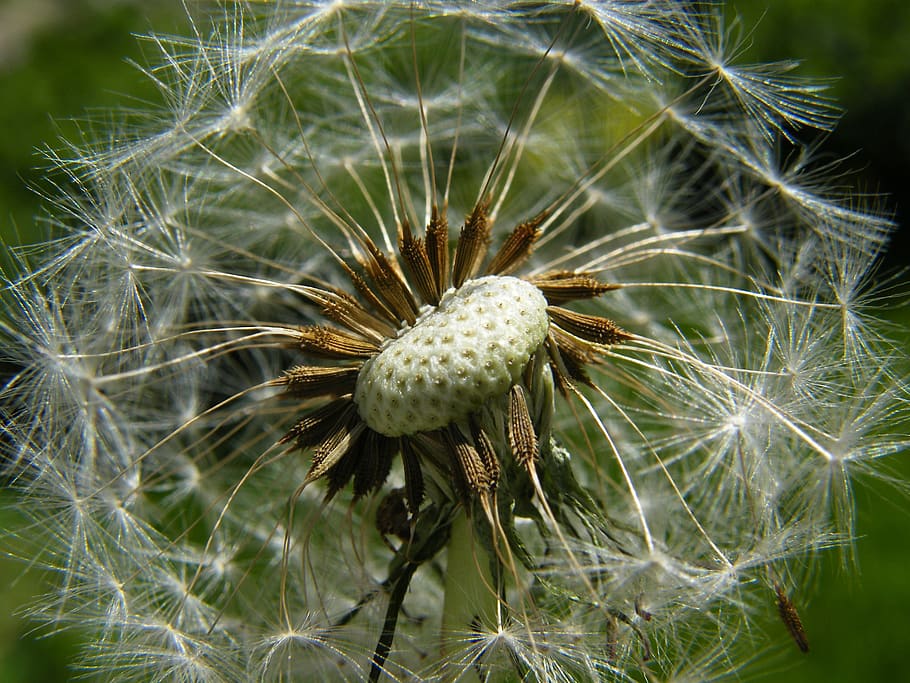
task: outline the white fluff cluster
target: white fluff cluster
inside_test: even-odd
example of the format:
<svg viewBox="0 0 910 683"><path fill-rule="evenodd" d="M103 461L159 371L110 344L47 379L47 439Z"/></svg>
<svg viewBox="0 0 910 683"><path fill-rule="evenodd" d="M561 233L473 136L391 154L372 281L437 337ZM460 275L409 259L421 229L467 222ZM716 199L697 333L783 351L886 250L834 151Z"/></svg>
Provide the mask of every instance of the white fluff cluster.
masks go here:
<svg viewBox="0 0 910 683"><path fill-rule="evenodd" d="M884 477L890 460L909 446L906 352L874 315L872 273L891 229L804 142L831 129L839 114L817 84L793 74L793 63L747 64L718 3L666 1L406 2L336 1L227 3L208 17L193 17L185 36L147 37L152 63L142 71L160 90L160 101L107 116L69 146L52 153L47 193L53 239L13 251L17 265L5 272L0 347L8 374L2 392L2 464L26 523L2 535L5 548L48 572L51 586L33 614L55 630L73 626L87 639L86 664L106 679L126 681L367 680L397 587L408 577L387 659L378 668L383 680L713 680L756 665L762 634L789 644L786 623L757 629L754 618L784 596L804 604L817 550L849 542L855 532L852 489L866 477ZM323 324L312 287L358 296L340 263L357 263L364 234L392 254L403 222L422 230L438 207L453 231L479 202L488 207L494 247L520 222L542 215L534 255L512 275L585 272L616 289L577 303L577 311L615 320L630 339L564 371L577 381L557 397L555 414L528 406L542 439L535 480L508 457L508 445L491 438L502 470L497 496L516 502L473 517L473 553L496 562L495 618L478 618L440 636L446 568L445 530L460 502L446 481L430 480L407 541L376 529L378 512L396 511L390 491L405 484L401 461L394 461L385 490L358 499L343 491L326 507L321 482L302 488L313 456L279 444L303 410L276 389L275 378L300 361L299 326ZM472 281L370 360L356 391L362 417L381 435L410 435L481 406L483 424L506 428L507 414L491 397L515 379L546 331L546 308L527 282L504 277ZM468 328L454 330L449 363L427 352L463 310ZM406 359L433 367L424 393L414 394L422 375L397 372ZM526 315L499 315L497 302L524 300ZM418 404L393 406L399 381ZM406 557L391 548L437 537ZM416 434L415 460L437 458Z"/></svg>

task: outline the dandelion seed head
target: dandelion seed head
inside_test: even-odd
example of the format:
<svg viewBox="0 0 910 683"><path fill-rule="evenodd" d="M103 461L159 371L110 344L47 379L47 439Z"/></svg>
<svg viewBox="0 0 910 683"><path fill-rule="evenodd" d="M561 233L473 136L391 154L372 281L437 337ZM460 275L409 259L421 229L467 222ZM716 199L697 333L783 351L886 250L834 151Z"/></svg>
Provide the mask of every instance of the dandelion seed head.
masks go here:
<svg viewBox="0 0 910 683"><path fill-rule="evenodd" d="M819 552L855 538L854 487L869 479L889 480L887 460L909 448L906 352L874 315L876 264L892 225L804 140L831 127L836 116L819 83L796 77L792 63L750 65L735 23L725 20L720 3L640 2L473 3L313 2L229 4L207 17L191 17L187 36L149 36L154 63L142 70L161 96L48 155L51 242L13 250L2 293L11 315L0 322L0 343L12 373L0 393L3 463L29 525L6 534L20 556L60 578L33 612L54 628L81 628L92 644L87 663L108 677L126 680L527 680L706 680L742 674L762 657L755 614L786 599L795 615Z"/></svg>
<svg viewBox="0 0 910 683"><path fill-rule="evenodd" d="M354 398L362 417L371 428L387 436L396 436L443 427L477 410L490 398L503 395L520 377L532 355L544 341L548 328L545 297L532 285L513 277L491 276L473 280L443 295L438 306L423 313L411 327L386 344L380 353L368 360L359 373Z"/></svg>

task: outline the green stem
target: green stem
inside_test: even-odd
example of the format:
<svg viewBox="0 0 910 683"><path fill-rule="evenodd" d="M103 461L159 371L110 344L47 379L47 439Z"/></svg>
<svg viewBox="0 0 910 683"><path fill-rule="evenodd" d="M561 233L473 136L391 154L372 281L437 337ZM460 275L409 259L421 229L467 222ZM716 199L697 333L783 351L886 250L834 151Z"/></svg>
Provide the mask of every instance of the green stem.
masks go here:
<svg viewBox="0 0 910 683"><path fill-rule="evenodd" d="M443 656L453 654L479 625L488 628L496 624L498 603L496 583L492 574L490 556L474 535L471 520L466 510L462 510L452 522L448 546L441 647ZM467 676L459 676L459 681L480 681L474 672Z"/></svg>

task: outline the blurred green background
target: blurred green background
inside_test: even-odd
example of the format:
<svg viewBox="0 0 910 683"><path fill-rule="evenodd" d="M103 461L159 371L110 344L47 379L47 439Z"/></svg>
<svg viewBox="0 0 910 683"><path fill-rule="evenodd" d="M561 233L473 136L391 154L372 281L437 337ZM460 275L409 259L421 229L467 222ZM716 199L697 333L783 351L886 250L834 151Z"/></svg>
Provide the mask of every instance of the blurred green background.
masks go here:
<svg viewBox="0 0 910 683"><path fill-rule="evenodd" d="M0 201L0 234L7 243L35 241L41 237L38 199L27 187L41 182L41 161L35 150L45 141L53 143L75 129L67 119L155 95L153 89L127 60L145 63L141 46L130 33L145 33L151 25L161 32L180 31L183 13L177 0L0 0ZM900 224L907 222L910 188L905 179L910 163L910 4L903 0L739 0L729 4L729 19L739 13L749 43L746 62L796 57L804 60L803 73L836 77L831 93L847 109L845 120L825 146L836 158L854 154L846 165L859 171L863 187L886 194ZM758 668L762 679L787 683L895 681L910 680L910 664L904 652L910 641L910 506L907 499L887 486L875 483L857 488L858 530L857 554L858 575L840 569L840 558L831 554L810 596L795 595L813 650L804 656L786 638L769 593L765 629L780 636L783 646L757 655L769 663ZM0 558L0 679L3 683L62 682L80 674L68 667L79 644L74 634L43 635L20 614L41 592L40 578L26 571L24 564ZM889 274L907 265L910 246L906 227L897 233L882 273ZM8 509L9 495L0 490L0 530L14 525L14 513ZM906 330L910 321L906 310L884 312ZM910 481L910 466L903 457L899 474Z"/></svg>

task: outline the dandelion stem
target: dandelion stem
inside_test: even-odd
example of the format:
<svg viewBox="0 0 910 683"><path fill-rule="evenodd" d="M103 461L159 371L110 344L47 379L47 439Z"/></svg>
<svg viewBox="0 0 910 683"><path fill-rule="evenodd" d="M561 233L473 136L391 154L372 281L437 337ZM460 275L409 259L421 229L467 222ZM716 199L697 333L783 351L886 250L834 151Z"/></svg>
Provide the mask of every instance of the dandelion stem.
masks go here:
<svg viewBox="0 0 910 683"><path fill-rule="evenodd" d="M474 536L473 526L468 512L464 511L452 521L448 548L444 603L441 634L442 638L441 648L443 656L450 655L459 649L459 641L463 642L465 635L476 631L481 624L488 627L496 622L498 600L491 568L491 558ZM458 680L467 681L480 680L473 674L469 679L463 676Z"/></svg>

